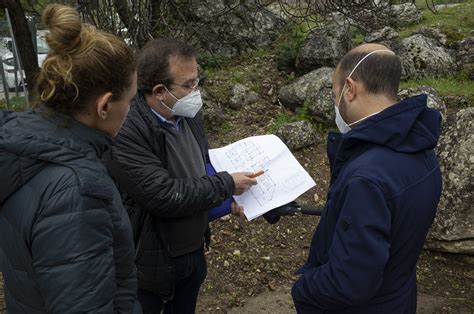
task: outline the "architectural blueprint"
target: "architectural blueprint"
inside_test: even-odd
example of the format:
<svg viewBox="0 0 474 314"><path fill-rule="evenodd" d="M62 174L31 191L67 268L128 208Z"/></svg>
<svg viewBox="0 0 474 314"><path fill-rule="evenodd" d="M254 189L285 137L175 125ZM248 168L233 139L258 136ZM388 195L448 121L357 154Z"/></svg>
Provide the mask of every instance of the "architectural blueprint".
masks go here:
<svg viewBox="0 0 474 314"><path fill-rule="evenodd" d="M274 135L264 135L260 136L250 137L221 148L209 150L211 162L216 171L241 172L256 172L260 170L265 170L264 174L256 178L258 183L245 193L239 196L233 196L238 204L244 207L245 215L249 221L276 207L289 203L315 185L314 181L294 157L286 146L279 138Z"/></svg>

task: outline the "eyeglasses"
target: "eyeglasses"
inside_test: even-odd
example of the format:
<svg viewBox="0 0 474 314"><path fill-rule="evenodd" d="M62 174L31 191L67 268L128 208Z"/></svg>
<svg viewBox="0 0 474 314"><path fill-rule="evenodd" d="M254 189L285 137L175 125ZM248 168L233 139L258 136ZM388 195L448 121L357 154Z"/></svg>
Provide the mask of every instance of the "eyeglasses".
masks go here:
<svg viewBox="0 0 474 314"><path fill-rule="evenodd" d="M200 76L192 81L192 82L187 84L169 83L171 85L176 85L187 89L194 90L199 86L201 86L205 79L205 76Z"/></svg>

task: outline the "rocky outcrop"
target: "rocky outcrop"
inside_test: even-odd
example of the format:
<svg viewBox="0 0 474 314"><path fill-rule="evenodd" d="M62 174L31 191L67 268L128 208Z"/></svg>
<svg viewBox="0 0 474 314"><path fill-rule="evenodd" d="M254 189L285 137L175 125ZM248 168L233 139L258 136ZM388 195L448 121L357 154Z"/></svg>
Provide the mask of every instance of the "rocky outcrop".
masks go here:
<svg viewBox="0 0 474 314"><path fill-rule="evenodd" d="M309 34L296 59L296 68L303 73L306 73L318 68L325 66L335 67L345 54L351 49L352 45L351 33L349 29L349 24L343 19L334 14L333 19L323 28L315 30Z"/></svg>
<svg viewBox="0 0 474 314"><path fill-rule="evenodd" d="M285 16L277 12L269 5L263 5L249 2L243 3L237 6L233 2L225 0L203 0L201 1L188 1L184 7L179 9L186 16L189 26L195 30L203 32L200 37L205 39L205 45L201 41L191 42L195 46L200 45L209 50L230 57L234 56L251 47L258 47L267 45L274 41L279 35L280 30L285 26ZM180 25L176 25L177 33L180 27Z"/></svg>
<svg viewBox="0 0 474 314"><path fill-rule="evenodd" d="M427 94L427 107L435 109L440 111L444 121L446 117L447 109L445 104L443 100L435 89L429 86L420 86L416 87L407 89L403 89L398 92L399 101L403 100L403 99L411 97L422 94Z"/></svg>
<svg viewBox="0 0 474 314"><path fill-rule="evenodd" d="M422 18L422 13L413 2L408 2L400 4L390 5L390 1L381 0L373 2L377 4L377 7L372 10L358 11L355 15L350 12L346 12L353 18L353 23L358 25L363 29L370 31L376 30L386 26L397 28L411 24L418 23Z"/></svg>
<svg viewBox="0 0 474 314"><path fill-rule="evenodd" d="M335 125L335 101L331 86L325 86L318 91L310 95L309 96L306 102L307 109L312 118L316 121L329 126Z"/></svg>
<svg viewBox="0 0 474 314"><path fill-rule="evenodd" d="M445 46L447 42L447 38L445 34L440 31L439 29L434 28L430 28L422 27L424 28L420 28L413 33L414 34L419 34L432 39L439 45L441 46Z"/></svg>
<svg viewBox="0 0 474 314"><path fill-rule="evenodd" d="M438 146L437 151L443 176L443 190L436 217L426 243L427 248L454 253L461 253L474 254L474 107L460 110L457 114L449 118L443 129Z"/></svg>
<svg viewBox="0 0 474 314"><path fill-rule="evenodd" d="M420 22L422 18L422 13L413 2L409 2L396 5L392 5L390 8L391 25L398 27L404 26L406 25Z"/></svg>
<svg viewBox="0 0 474 314"><path fill-rule="evenodd" d="M403 71L401 76L405 79L413 79L425 77L436 77L452 73L455 68L455 63L453 58L449 52L434 39L426 37L420 34L416 34L402 40L401 45L401 50L399 54L402 61Z"/></svg>
<svg viewBox="0 0 474 314"><path fill-rule="evenodd" d="M288 147L292 151L300 149L315 144L317 141L317 132L309 121L297 121L299 122L294 122L283 125L276 133L276 134Z"/></svg>
<svg viewBox="0 0 474 314"><path fill-rule="evenodd" d="M454 43L451 47L453 50L458 67L462 69L467 72L468 76L471 80L474 80L474 37L470 37Z"/></svg>
<svg viewBox="0 0 474 314"><path fill-rule="evenodd" d="M322 89L331 89L332 83L332 79L334 72L334 68L323 67L300 77L290 84L282 87L279 92L279 100L281 104L290 109L294 110L299 107L302 107L309 98L315 99L317 93L318 95Z"/></svg>

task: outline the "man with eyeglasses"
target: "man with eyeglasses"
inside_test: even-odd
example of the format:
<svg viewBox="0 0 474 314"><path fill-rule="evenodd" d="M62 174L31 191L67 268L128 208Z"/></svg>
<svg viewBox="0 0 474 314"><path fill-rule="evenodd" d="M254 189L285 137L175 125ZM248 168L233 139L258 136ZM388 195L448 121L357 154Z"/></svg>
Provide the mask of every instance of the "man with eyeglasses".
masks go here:
<svg viewBox="0 0 474 314"><path fill-rule="evenodd" d="M175 39L160 39L149 42L138 55L138 92L131 104L130 112L106 159L107 166L118 185L132 222L136 247L136 262L139 286L138 294L144 313L194 313L199 289L207 274L207 267L204 255L205 236L209 235L208 220L208 210L217 206L233 195L239 195L256 183L255 179L250 177L251 173L233 173L221 172L211 176L206 175L205 164L209 162L207 137L199 113L202 104L195 51L189 46ZM234 204L232 209L238 213L243 210Z"/></svg>

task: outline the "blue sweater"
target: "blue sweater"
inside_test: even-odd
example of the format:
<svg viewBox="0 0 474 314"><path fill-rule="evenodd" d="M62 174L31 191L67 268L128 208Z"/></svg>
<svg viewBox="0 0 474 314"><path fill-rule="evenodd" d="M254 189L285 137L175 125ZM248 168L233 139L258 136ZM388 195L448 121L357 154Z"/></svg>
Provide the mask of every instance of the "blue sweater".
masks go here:
<svg viewBox="0 0 474 314"><path fill-rule="evenodd" d="M434 150L439 136L441 116L437 111L426 108L426 95L420 95L403 101L366 120L346 134L329 133L327 149L331 168L331 182L325 211L313 237L308 260L300 270L301 276L293 286L292 293L297 311L302 313L416 313L416 263L422 249L425 238L434 218L440 197L442 185L440 169Z"/></svg>

